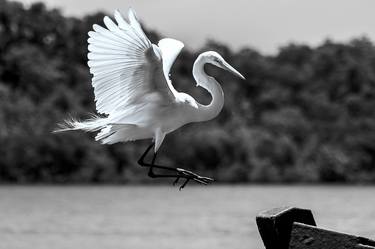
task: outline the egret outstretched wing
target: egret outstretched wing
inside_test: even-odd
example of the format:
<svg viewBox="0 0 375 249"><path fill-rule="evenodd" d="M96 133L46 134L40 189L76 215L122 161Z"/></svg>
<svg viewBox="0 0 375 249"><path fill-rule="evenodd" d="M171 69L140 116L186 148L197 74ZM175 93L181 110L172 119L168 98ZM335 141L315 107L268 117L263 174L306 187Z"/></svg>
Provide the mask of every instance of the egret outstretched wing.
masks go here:
<svg viewBox="0 0 375 249"><path fill-rule="evenodd" d="M92 83L94 90L97 112L110 115L115 112L137 103L151 94L160 96L163 101L173 101L175 90L171 84L168 76L170 68L183 46L181 42L171 39L167 40L175 46L163 46L160 48L154 44L152 44L143 31L139 22L133 10L129 9L129 23L121 16L120 12L115 11L116 25L107 15L104 19L104 23L107 29L97 25L93 26L94 31L89 32L88 46L89 52L88 56L90 71L93 74Z"/></svg>
<svg viewBox="0 0 375 249"><path fill-rule="evenodd" d="M168 85L174 94L175 93L171 81L169 77L170 70L176 58L184 46L184 44L180 41L174 39L168 38L164 38L158 42L158 46L162 52L163 64L163 71L168 84Z"/></svg>

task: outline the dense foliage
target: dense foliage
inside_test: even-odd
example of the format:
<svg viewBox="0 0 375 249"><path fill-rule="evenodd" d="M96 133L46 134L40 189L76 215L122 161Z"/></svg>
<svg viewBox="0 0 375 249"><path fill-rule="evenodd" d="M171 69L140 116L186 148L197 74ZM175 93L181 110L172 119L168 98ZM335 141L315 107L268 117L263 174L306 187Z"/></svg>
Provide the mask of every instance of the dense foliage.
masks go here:
<svg viewBox="0 0 375 249"><path fill-rule="evenodd" d="M292 44L280 49L277 55L265 56L250 48L234 52L224 45L211 41L200 51L193 52L185 50L178 58L172 70L172 78L177 90L187 92L204 104L210 100L205 91L195 87L191 73L193 63L198 53L207 50L216 50L246 77L247 81L242 81L223 71L210 67L206 69L221 82L226 96L226 103L220 116L209 122L189 125L167 136L160 152L159 162L169 165L181 164L185 167L226 182L375 182L375 48L371 41L364 37L344 44L328 41L315 48L304 45ZM94 23L102 23L103 12L80 19L63 17L58 10L48 10L42 3L34 4L27 8L19 3L0 0L0 182L137 182L141 181L154 182L146 179L146 169L141 168L135 163L148 143L147 141L107 146L94 142L93 135L80 132L57 134L50 133L59 123L70 115L84 118L95 109L87 62L87 33ZM156 33L147 32L155 42L159 37Z"/></svg>

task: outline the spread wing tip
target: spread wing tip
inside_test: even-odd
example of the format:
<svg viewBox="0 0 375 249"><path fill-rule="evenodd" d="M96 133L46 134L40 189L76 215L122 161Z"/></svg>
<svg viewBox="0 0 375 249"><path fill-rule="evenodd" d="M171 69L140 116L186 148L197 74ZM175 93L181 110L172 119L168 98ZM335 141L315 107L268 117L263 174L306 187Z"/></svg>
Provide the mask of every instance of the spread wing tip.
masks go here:
<svg viewBox="0 0 375 249"><path fill-rule="evenodd" d="M184 43L178 40L171 38L163 38L165 39L161 39L158 43L158 45L160 48L167 49L167 48L178 52L182 50L184 46Z"/></svg>
<svg viewBox="0 0 375 249"><path fill-rule="evenodd" d="M135 10L131 7L129 7L128 11L128 15L129 19L133 18L137 20L138 20Z"/></svg>

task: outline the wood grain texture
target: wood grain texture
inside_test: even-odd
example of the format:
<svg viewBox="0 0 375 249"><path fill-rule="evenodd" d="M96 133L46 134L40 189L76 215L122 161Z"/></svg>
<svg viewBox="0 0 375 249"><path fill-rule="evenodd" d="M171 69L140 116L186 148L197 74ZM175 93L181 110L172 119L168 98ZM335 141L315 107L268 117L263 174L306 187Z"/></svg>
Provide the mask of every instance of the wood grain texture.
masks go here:
<svg viewBox="0 0 375 249"><path fill-rule="evenodd" d="M329 230L324 229L313 226L295 222L292 227L292 230L290 240L289 249L375 249L375 241L365 238L347 234Z"/></svg>

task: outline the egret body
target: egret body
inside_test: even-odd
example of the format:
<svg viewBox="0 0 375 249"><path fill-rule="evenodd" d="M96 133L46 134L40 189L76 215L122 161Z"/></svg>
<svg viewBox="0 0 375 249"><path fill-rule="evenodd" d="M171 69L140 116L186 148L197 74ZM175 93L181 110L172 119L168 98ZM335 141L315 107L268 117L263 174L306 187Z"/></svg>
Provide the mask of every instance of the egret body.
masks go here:
<svg viewBox="0 0 375 249"><path fill-rule="evenodd" d="M183 169L157 165L155 163L157 152L167 134L188 123L207 121L217 116L223 107L224 101L224 93L219 83L204 71L204 65L208 63L229 71L242 78L244 77L231 66L216 52L210 51L200 54L193 65L193 75L197 85L207 90L213 96L210 104L204 106L187 94L175 90L169 77L170 70L176 58L184 46L182 42L170 38L166 38L159 41L158 45L152 44L143 31L139 22L133 10L129 9L127 22L122 16L119 11L115 11L114 15L117 25L108 16L104 18L105 28L95 24L89 33L88 46L88 65L93 76L92 83L94 90L97 112L105 115L105 117L97 116L86 121L69 120L57 131L76 130L81 130L89 132L99 132L94 139L105 144L110 144L145 139L153 139L153 143L149 146L138 162L142 166L149 167L149 177L176 177L175 184L181 178L186 179L180 188L182 188L191 180L204 184L210 183L213 179L200 176L192 172ZM153 146L155 155L150 163L146 163L144 159ZM153 170L155 168L172 172L172 174L155 174Z"/></svg>

